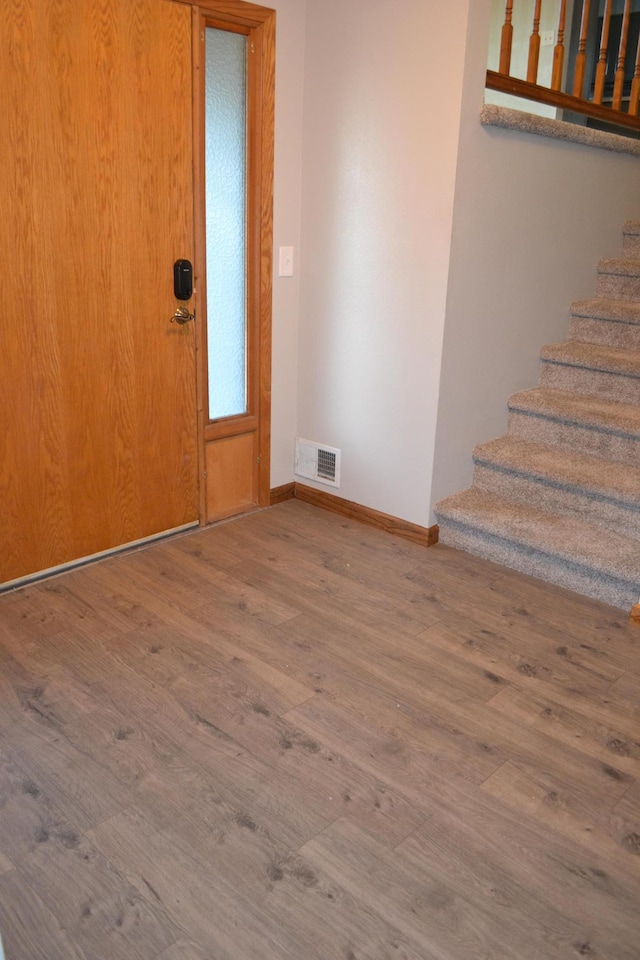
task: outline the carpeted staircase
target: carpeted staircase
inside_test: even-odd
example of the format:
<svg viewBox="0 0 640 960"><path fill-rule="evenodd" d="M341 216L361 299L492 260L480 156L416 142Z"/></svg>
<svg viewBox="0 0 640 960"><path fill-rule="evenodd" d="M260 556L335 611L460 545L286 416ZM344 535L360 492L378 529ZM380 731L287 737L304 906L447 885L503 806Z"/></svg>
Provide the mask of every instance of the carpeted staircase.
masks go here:
<svg viewBox="0 0 640 960"><path fill-rule="evenodd" d="M625 224L622 258L600 261L595 299L573 303L569 341L542 348L540 386L511 396L507 436L479 445L474 452L473 487L439 502L434 509L440 526L440 541L627 610L640 598L640 221Z"/></svg>

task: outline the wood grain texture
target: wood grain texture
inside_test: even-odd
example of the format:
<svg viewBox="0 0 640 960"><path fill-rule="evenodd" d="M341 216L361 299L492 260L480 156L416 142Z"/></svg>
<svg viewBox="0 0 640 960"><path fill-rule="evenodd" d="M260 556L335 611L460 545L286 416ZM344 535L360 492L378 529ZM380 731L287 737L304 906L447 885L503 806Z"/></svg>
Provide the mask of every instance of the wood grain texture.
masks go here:
<svg viewBox="0 0 640 960"><path fill-rule="evenodd" d="M206 443L206 470L207 506L206 518L207 522L219 520L245 511L258 504L256 468L257 460L257 445L255 433L247 433Z"/></svg>
<svg viewBox="0 0 640 960"><path fill-rule="evenodd" d="M296 499L193 532L0 596L0 927L10 960L87 960L98 957L149 960L398 960L574 960L578 957L636 960L640 931L640 639L621 612L440 545L432 549Z"/></svg>
<svg viewBox="0 0 640 960"><path fill-rule="evenodd" d="M22 576L173 528L196 518L195 364L192 329L173 326L172 261L192 255L190 14L186 8L172 3L144 0L133 8L124 0L90 0L80 9L70 0L11 0L1 21L0 107L8 130L0 150L4 181L0 196L0 248L4 262L11 262L15 295L1 359L0 400L4 414L0 456L0 488L2 495L0 581Z"/></svg>
<svg viewBox="0 0 640 960"><path fill-rule="evenodd" d="M373 509L296 482L295 491L296 498L322 508L376 527L426 546L434 546L438 541L438 525L427 528L400 519Z"/></svg>

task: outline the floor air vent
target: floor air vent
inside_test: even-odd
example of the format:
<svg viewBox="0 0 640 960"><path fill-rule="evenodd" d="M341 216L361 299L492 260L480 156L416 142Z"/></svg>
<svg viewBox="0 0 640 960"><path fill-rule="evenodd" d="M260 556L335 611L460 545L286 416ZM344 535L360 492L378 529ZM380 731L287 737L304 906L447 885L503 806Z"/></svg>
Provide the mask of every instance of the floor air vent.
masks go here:
<svg viewBox="0 0 640 960"><path fill-rule="evenodd" d="M340 485L340 450L296 437L295 452L295 475L314 480L337 487Z"/></svg>

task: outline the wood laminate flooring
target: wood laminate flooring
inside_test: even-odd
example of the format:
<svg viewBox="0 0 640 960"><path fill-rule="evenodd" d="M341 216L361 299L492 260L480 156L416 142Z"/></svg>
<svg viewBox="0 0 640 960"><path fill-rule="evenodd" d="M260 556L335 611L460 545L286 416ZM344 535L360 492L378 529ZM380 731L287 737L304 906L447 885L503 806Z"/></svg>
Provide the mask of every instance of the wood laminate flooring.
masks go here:
<svg viewBox="0 0 640 960"><path fill-rule="evenodd" d="M430 550L293 500L252 515L111 559L0 597L0 924L8 960L535 960L640 959L640 633L616 610L441 546Z"/></svg>

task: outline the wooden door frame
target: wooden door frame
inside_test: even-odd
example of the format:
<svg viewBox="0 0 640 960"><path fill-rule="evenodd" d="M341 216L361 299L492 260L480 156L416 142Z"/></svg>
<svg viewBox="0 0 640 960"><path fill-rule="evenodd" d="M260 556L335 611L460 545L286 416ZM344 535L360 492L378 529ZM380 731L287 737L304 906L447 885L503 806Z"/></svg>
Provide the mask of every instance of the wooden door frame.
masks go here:
<svg viewBox="0 0 640 960"><path fill-rule="evenodd" d="M236 434L243 429L257 431L257 453L255 467L255 483L258 507L270 504L271 380L272 318L274 130L275 100L275 10L241 0L209 0L201 3L191 3L193 30L194 205L195 249L195 297L196 315L206 316L205 270L204 143L203 22L207 19L219 24L248 28L259 66L249 92L249 109L252 120L251 137L252 159L248 173L254 204L253 216L248 217L247 251L250 268L248 296L249 324L253 324L252 339L258 354L256 375L248 385L248 414L212 423L208 420L207 397L207 357L206 324L196 322L198 437L200 482L199 487L200 524L207 523L206 446L212 441Z"/></svg>

